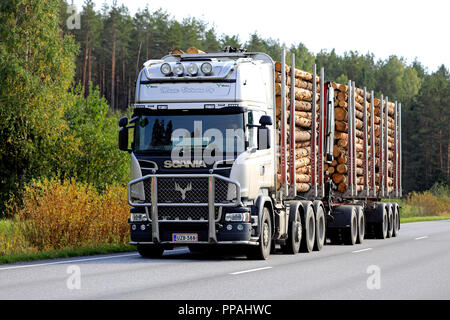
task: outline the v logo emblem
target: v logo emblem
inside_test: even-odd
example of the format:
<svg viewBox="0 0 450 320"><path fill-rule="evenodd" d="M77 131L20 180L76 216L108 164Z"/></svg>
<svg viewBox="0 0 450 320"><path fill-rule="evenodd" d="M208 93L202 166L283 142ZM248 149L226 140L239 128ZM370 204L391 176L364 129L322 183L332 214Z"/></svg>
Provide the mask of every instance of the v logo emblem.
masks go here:
<svg viewBox="0 0 450 320"><path fill-rule="evenodd" d="M175 183L175 190L181 192L182 201L183 200L185 200L186 196L186 192L192 190L192 185L190 182L184 189L177 183Z"/></svg>

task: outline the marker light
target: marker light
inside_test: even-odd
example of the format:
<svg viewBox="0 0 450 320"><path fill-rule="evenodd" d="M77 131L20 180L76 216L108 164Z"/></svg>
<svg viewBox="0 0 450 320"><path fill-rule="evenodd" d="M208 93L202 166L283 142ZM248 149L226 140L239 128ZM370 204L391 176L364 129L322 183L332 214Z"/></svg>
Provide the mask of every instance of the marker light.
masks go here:
<svg viewBox="0 0 450 320"><path fill-rule="evenodd" d="M166 63L165 63L161 65L160 69L161 73L165 75L166 76L170 75L172 72L172 70L170 64Z"/></svg>
<svg viewBox="0 0 450 320"><path fill-rule="evenodd" d="M178 76L182 76L184 72L184 68L183 64L180 63L176 64L173 68L173 72Z"/></svg>
<svg viewBox="0 0 450 320"><path fill-rule="evenodd" d="M192 63L187 67L187 72L192 76L196 76L198 73L198 69L199 69L197 65L198 64Z"/></svg>
<svg viewBox="0 0 450 320"><path fill-rule="evenodd" d="M201 71L205 74L209 74L211 73L213 68L211 63L207 62L206 62L201 65Z"/></svg>

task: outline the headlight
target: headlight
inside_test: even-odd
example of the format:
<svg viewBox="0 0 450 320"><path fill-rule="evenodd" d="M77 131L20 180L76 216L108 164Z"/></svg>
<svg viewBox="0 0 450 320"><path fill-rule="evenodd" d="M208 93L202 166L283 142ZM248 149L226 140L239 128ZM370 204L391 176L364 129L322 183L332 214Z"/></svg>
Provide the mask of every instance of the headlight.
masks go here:
<svg viewBox="0 0 450 320"><path fill-rule="evenodd" d="M201 71L205 74L209 74L211 73L213 68L211 63L207 62L206 62L201 65Z"/></svg>
<svg viewBox="0 0 450 320"><path fill-rule="evenodd" d="M144 213L131 213L130 216L130 221L133 222L138 222L147 221L147 215Z"/></svg>
<svg viewBox="0 0 450 320"><path fill-rule="evenodd" d="M183 64L180 63L176 64L173 68L173 72L178 76L182 76L184 72L184 68Z"/></svg>
<svg viewBox="0 0 450 320"><path fill-rule="evenodd" d="M227 213L225 216L225 221L230 222L245 222L249 221L249 213L247 212L243 212L245 213Z"/></svg>
<svg viewBox="0 0 450 320"><path fill-rule="evenodd" d="M187 72L192 76L196 76L198 73L198 69L199 69L197 65L198 64L192 63L187 67Z"/></svg>
<svg viewBox="0 0 450 320"><path fill-rule="evenodd" d="M165 63L161 65L160 69L161 73L165 75L166 76L170 75L172 72L172 70L170 64L166 63Z"/></svg>

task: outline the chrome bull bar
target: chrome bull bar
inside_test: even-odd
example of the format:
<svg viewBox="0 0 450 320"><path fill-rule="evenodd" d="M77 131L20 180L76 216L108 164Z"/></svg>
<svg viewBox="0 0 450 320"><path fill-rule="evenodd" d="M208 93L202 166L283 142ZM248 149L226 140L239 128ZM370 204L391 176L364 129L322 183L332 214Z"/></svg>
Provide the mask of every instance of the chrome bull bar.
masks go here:
<svg viewBox="0 0 450 320"><path fill-rule="evenodd" d="M128 203L134 207L145 207L148 220L152 223L152 237L153 243L160 243L158 207L178 207L183 206L204 207L208 207L208 243L217 243L215 220L216 207L231 207L241 205L240 185L237 181L215 174L150 174L134 180L130 181L127 186L127 191ZM185 203L167 202L162 203L158 201L158 178L173 178L196 179L203 178L208 180L208 197L207 202L189 202ZM216 202L216 180L221 180L226 182L235 186L235 196L227 202ZM141 183L141 197L136 203L132 196L132 186ZM150 202L145 202L148 198L143 185L145 180L150 180ZM152 209L149 217L148 207ZM229 188L227 197L230 197ZM186 196L183 193L183 198Z"/></svg>

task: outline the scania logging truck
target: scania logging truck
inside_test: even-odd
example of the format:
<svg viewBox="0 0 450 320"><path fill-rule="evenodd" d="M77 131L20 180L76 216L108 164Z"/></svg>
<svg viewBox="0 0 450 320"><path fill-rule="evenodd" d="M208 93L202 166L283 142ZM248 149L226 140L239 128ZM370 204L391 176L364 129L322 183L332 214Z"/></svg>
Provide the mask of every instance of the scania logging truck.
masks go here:
<svg viewBox="0 0 450 320"><path fill-rule="evenodd" d="M131 206L129 223L132 243L143 257L157 257L177 246L188 246L191 251L226 247L246 254L249 259L267 259L275 249L288 254L321 250L327 242L351 245L362 243L364 238L373 237L382 239L397 236L400 227L399 206L392 202L381 202L382 198L398 198L401 194L401 104L389 102L387 97L376 98L373 92L357 88L353 81L343 85L325 81L323 67L318 77L315 64L311 74L287 65L284 49L279 63L266 54L227 47L221 52L197 54L171 53L159 60L148 60L137 78L134 111L131 119L123 118L119 121L119 149L131 153L131 180L128 184L128 201Z"/></svg>

